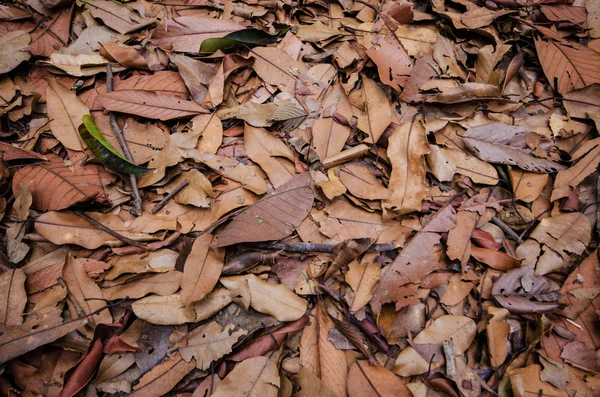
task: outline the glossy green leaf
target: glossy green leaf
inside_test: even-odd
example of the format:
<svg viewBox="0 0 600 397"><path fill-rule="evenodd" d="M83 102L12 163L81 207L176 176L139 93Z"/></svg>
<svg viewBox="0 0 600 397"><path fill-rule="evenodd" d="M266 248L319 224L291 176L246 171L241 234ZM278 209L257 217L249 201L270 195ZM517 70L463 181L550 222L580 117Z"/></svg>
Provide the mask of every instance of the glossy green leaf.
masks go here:
<svg viewBox="0 0 600 397"><path fill-rule="evenodd" d="M271 35L262 30L254 29L244 29L233 32L221 38L215 38L204 40L201 45L200 50L201 53L213 53L218 50L233 46L237 44L264 45L277 42L279 35Z"/></svg>
<svg viewBox="0 0 600 397"><path fill-rule="evenodd" d="M141 175L152 170L147 168L136 165L130 162L117 151L105 138L96 125L92 116L88 115L83 115L83 122L78 129L80 135L94 156L109 168L118 172L129 174Z"/></svg>

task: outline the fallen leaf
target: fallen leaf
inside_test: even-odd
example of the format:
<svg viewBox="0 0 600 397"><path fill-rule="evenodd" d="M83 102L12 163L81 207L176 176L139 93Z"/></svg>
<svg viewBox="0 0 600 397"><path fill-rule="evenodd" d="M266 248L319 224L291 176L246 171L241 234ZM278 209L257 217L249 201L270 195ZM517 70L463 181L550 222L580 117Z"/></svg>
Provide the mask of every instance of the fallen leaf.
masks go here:
<svg viewBox="0 0 600 397"><path fill-rule="evenodd" d="M78 128L82 122L83 116L89 114L89 109L76 95L61 84L54 80L48 81L46 96L47 98L47 110L50 120L50 125L53 135L66 147L72 150L81 151L85 149L85 144L79 135Z"/></svg>
<svg viewBox="0 0 600 397"><path fill-rule="evenodd" d="M358 120L358 128L368 135L367 141L373 144L375 144L392 121L391 116L390 104L382 89L374 81L363 75L362 78L362 94L364 102L363 113Z"/></svg>
<svg viewBox="0 0 600 397"><path fill-rule="evenodd" d="M375 263L362 263L354 260L349 266L349 270L346 274L345 280L350 286L354 292L354 297L351 305L350 310L354 312L359 310L368 304L372 297L374 288L380 278L381 270L379 265Z"/></svg>
<svg viewBox="0 0 600 397"><path fill-rule="evenodd" d="M348 191L357 197L369 200L387 199L390 195L390 193L376 177L367 168L352 164L348 165L344 165L339 172L339 177L341 181L346 187Z"/></svg>
<svg viewBox="0 0 600 397"><path fill-rule="evenodd" d="M364 361L358 360L352 366L348 374L348 396L353 397L363 396L374 397L390 397L394 396L401 397L412 397L411 393L403 381L402 381L390 371L384 367L378 366L373 366Z"/></svg>
<svg viewBox="0 0 600 397"><path fill-rule="evenodd" d="M223 265L225 251L220 248L212 248L213 238L211 235L203 235L196 238L192 246L191 251L186 260L184 267L183 279L181 286L181 297L183 304L187 305L193 302L202 300L205 296L213 290L220 276Z"/></svg>
<svg viewBox="0 0 600 397"><path fill-rule="evenodd" d="M346 359L343 351L336 349L329 339L329 331L334 328L334 324L327 313L324 305L320 302L312 312L309 325L304 328L300 342L300 361L304 367L312 371L330 389L339 397L345 397L347 394L347 377L348 371Z"/></svg>
<svg viewBox="0 0 600 397"><path fill-rule="evenodd" d="M253 66L254 71L258 74L259 77L269 84L277 86L282 91L290 94L294 94L297 77L298 73L305 73L309 70L304 63L295 60L283 50L273 47L258 47L251 50L250 53L255 59Z"/></svg>
<svg viewBox="0 0 600 397"><path fill-rule="evenodd" d="M188 204L203 208L210 207L214 194L212 185L206 176L195 169L181 174L166 186L165 187L165 191L169 193L173 192L185 179L189 184L179 191L173 200L180 204Z"/></svg>
<svg viewBox="0 0 600 397"><path fill-rule="evenodd" d="M321 104L320 113L320 117L314 121L312 128L313 146L320 158L322 160L340 153L349 137L351 131L349 126L342 124L336 120L335 114L339 114L348 120L352 118L352 110L351 105L347 97L340 84L336 84L325 96Z"/></svg>
<svg viewBox="0 0 600 397"><path fill-rule="evenodd" d="M232 221L221 231L217 233L219 247L251 241L262 241L279 240L293 233L295 229L309 213L313 203L313 194L311 186L312 180L309 173L304 173L295 177L261 199L234 217Z"/></svg>
<svg viewBox="0 0 600 397"><path fill-rule="evenodd" d="M577 186L587 177L595 171L600 163L600 139L596 138L583 144L572 156L573 160L578 160L576 164L567 169L560 170L556 176L554 186L554 190L552 191L551 202L568 196L570 189Z"/></svg>
<svg viewBox="0 0 600 397"><path fill-rule="evenodd" d="M201 61L195 60L189 57L172 53L173 54L168 54L171 61L177 66L179 73L185 82L195 101L201 104L204 102L208 89L207 87L211 80L217 72L214 67Z"/></svg>
<svg viewBox="0 0 600 397"><path fill-rule="evenodd" d="M425 136L426 132L420 121L415 120L414 122L405 123L395 128L390 138L387 152L392 165L392 171L388 188L391 193L389 199L383 200L382 204L383 210L391 211L398 216L421 210L421 202L427 194L429 188L426 184L425 173L425 160L423 156L429 153L430 149Z"/></svg>
<svg viewBox="0 0 600 397"><path fill-rule="evenodd" d="M141 29L147 27L155 22L155 18L144 18L135 11L111 1L101 0L95 0L94 2L89 4L89 9L92 16L101 19L104 23L104 24L122 34L130 33Z"/></svg>
<svg viewBox="0 0 600 397"><path fill-rule="evenodd" d="M12 269L4 272L0 276L0 289L3 303L0 307L0 326L17 326L23 324L23 314L27 300L27 295L25 289L25 284L26 274L20 269Z"/></svg>
<svg viewBox="0 0 600 397"><path fill-rule="evenodd" d="M222 397L236 395L243 395L249 397L277 397L280 385L280 379L276 363L265 357L252 357L238 364L219 384L211 396L216 397Z"/></svg>
<svg viewBox="0 0 600 397"><path fill-rule="evenodd" d="M9 72L15 68L21 63L30 59L31 55L28 50L31 39L30 35L26 31L17 30L6 34L0 38L0 59L3 59L0 63L0 74Z"/></svg>
<svg viewBox="0 0 600 397"><path fill-rule="evenodd" d="M116 179L114 175L107 172L103 167L96 164L83 164L74 158L71 166L61 158L53 154L47 156L49 161L24 167L15 174L13 181L13 192L17 197L21 190L20 186L28 186L33 198L32 207L43 211L64 209L81 202L91 201L106 202L105 186L112 182Z"/></svg>
<svg viewBox="0 0 600 397"><path fill-rule="evenodd" d="M164 325L174 325L183 324L187 322L195 322L196 316L196 312L192 306L184 305L179 294L166 295L168 296L150 295L134 302L131 307L137 317L153 324Z"/></svg>
<svg viewBox="0 0 600 397"><path fill-rule="evenodd" d="M209 368L212 362L217 360L232 351L232 347L238 340L242 336L246 334L246 330L238 330L234 332L235 325L231 324L224 327L215 322L212 322L195 329L188 334L185 339L185 347L180 347L179 351L184 359L189 362L194 358L198 369L205 370Z"/></svg>
<svg viewBox="0 0 600 397"><path fill-rule="evenodd" d="M155 366L141 377L139 382L134 386L132 391L127 395L135 397L158 397L167 393L185 377L189 373L196 367L194 361L187 362L182 358L179 352L175 352L173 356Z"/></svg>
<svg viewBox="0 0 600 397"><path fill-rule="evenodd" d="M496 185L499 179L497 171L492 165L473 156L461 150L452 148L446 148L435 145L430 145L430 152L426 156L427 163L433 174L441 181L451 181L456 173L467 176L476 183L492 185Z"/></svg>
<svg viewBox="0 0 600 397"><path fill-rule="evenodd" d="M556 302L561 296L558 286L554 283L541 276L535 276L533 269L524 267L512 270L500 277L494 284L492 291L494 298L504 307L513 313L541 313L556 309L560 305Z"/></svg>
<svg viewBox="0 0 600 397"><path fill-rule="evenodd" d="M401 92L412 71L413 67L412 61L395 35L388 33L388 35L375 37L373 41L375 45L366 51L367 54L376 65L382 82L388 85L398 92Z"/></svg>
<svg viewBox="0 0 600 397"><path fill-rule="evenodd" d="M273 135L263 128L254 127L245 123L244 132L244 147L249 158L261 166L264 171L275 188L278 188L293 179L295 175L294 165L293 167L294 154L292 150L280 139Z"/></svg>
<svg viewBox="0 0 600 397"><path fill-rule="evenodd" d="M170 20L166 20L158 25L151 35L151 41L154 45L177 52L195 53L199 53L202 42L207 39L223 37L229 33L242 29L242 26L230 21L208 18L189 16L182 16Z"/></svg>
<svg viewBox="0 0 600 397"><path fill-rule="evenodd" d="M135 279L130 282L119 284L106 288L102 288L102 298L109 300L115 300L128 298L133 299L141 298L149 294L155 294L163 296L174 294L179 288L182 283L183 275L180 271L168 271L164 273L152 274L139 279Z"/></svg>
<svg viewBox="0 0 600 397"><path fill-rule="evenodd" d="M170 120L180 118L189 117L203 113L208 113L208 111L195 102L185 100L175 97L147 92L130 90L119 90L99 95L98 100L106 110L132 114L144 117L163 120Z"/></svg>
<svg viewBox="0 0 600 397"><path fill-rule="evenodd" d="M476 156L482 160L495 163L515 165L525 170L540 173L549 173L558 171L565 168L561 165L545 159L534 157L528 148L525 139L525 135L531 131L527 128L509 125L501 123L492 123L470 128L462 135L463 142Z"/></svg>

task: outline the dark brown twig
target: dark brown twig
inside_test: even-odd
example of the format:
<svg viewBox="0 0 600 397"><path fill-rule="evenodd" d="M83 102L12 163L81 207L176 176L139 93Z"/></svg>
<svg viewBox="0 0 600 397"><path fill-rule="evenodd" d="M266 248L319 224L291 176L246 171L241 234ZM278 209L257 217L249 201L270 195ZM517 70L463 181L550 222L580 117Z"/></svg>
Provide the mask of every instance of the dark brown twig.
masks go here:
<svg viewBox="0 0 600 397"><path fill-rule="evenodd" d="M127 244L146 250L145 246L142 243L135 241L116 232L94 219L84 213L80 211L75 211L76 214L101 230L114 237L126 244Z"/></svg>
<svg viewBox="0 0 600 397"><path fill-rule="evenodd" d="M493 217L492 219L492 223L493 223L501 229L507 234L514 240L518 243L521 244L523 241L521 237L512 229L505 223L497 217Z"/></svg>
<svg viewBox="0 0 600 397"><path fill-rule="evenodd" d="M167 204L169 200L175 196L189 184L189 181L185 178L181 183L157 204L151 211L152 215L156 213L160 210Z"/></svg>
<svg viewBox="0 0 600 397"><path fill-rule="evenodd" d="M272 250L282 250L290 252L299 252L303 253L316 252L332 252L336 244L326 244L304 243L293 243L279 242L277 243L258 243L252 244L253 248ZM370 246L367 250L367 252L383 252L395 250L393 243L387 243L383 244L375 244Z"/></svg>
<svg viewBox="0 0 600 397"><path fill-rule="evenodd" d="M124 154L128 161L133 162L133 158L129 150L122 131L118 125L115 115L111 112L108 112L110 123L115 133L117 139L122 149ZM130 182L134 198L134 209L132 209L132 214L138 216L142 216L142 208L141 204L142 202L139 190L137 184L137 177L133 174L129 174ZM113 91L113 76L111 67L109 63L106 68L106 88L108 94Z"/></svg>

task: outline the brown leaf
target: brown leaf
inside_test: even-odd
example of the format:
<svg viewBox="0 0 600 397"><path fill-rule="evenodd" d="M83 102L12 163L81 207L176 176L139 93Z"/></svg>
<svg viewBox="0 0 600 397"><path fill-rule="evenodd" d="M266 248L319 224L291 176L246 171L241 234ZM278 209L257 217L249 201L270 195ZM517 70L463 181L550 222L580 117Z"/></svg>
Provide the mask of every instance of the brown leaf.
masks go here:
<svg viewBox="0 0 600 397"><path fill-rule="evenodd" d="M567 396L566 391L558 389L549 384L540 380L540 373L541 367L535 363L524 368L511 369L508 373L514 397L525 397L534 394L540 395L547 397L563 397Z"/></svg>
<svg viewBox="0 0 600 397"><path fill-rule="evenodd" d="M114 2L103 0L95 0L94 2L89 4L89 9L92 16L102 20L104 24L122 34L126 34L147 27L155 22L155 18L144 18L135 11L127 8Z"/></svg>
<svg viewBox="0 0 600 397"><path fill-rule="evenodd" d="M362 263L355 261L350 264L349 269L345 276L345 280L350 286L354 292L354 296L350 310L354 312L359 310L365 306L371 299L373 295L373 290L380 278L381 270L380 265L375 263Z"/></svg>
<svg viewBox="0 0 600 397"><path fill-rule="evenodd" d="M509 345L507 340L510 330L510 325L504 321L500 321L493 318L491 319L486 328L488 349L490 354L490 359L492 366L497 367L501 366L504 362L508 354Z"/></svg>
<svg viewBox="0 0 600 397"><path fill-rule="evenodd" d="M135 75L125 80L115 79L114 84L114 91L127 90L145 91L170 96L176 96L185 100L189 95L189 93L184 82L179 73L171 71L159 71L151 75Z"/></svg>
<svg viewBox="0 0 600 397"><path fill-rule="evenodd" d="M561 358L570 364L578 368L595 373L596 374L600 373L600 365L597 360L595 349L590 349L586 344L580 341L573 341L564 346L561 356Z"/></svg>
<svg viewBox="0 0 600 397"><path fill-rule="evenodd" d="M280 385L280 379L276 363L265 357L252 357L240 363L221 381L212 395L212 397L227 397L237 395L249 397L277 397Z"/></svg>
<svg viewBox="0 0 600 397"><path fill-rule="evenodd" d="M339 177L341 181L346 187L348 191L357 197L369 200L387 199L390 195L389 191L368 168L350 164L342 166L339 172Z"/></svg>
<svg viewBox="0 0 600 397"><path fill-rule="evenodd" d="M580 24L586 21L587 17L586 7L571 6L564 4L559 4L557 5L541 5L540 10L548 20L555 22L562 21L566 21L570 22L574 24Z"/></svg>
<svg viewBox="0 0 600 397"><path fill-rule="evenodd" d="M0 336L0 363L4 363L10 360L46 344L51 343L71 332L87 324L87 318L82 318L63 323L63 319L60 315L60 309L56 307L51 307L37 314L37 318L30 318L21 325L7 326L2 327L2 332Z"/></svg>
<svg viewBox="0 0 600 397"><path fill-rule="evenodd" d="M172 53L173 54L168 54L169 58L177 67L179 73L185 82L195 101L201 104L204 102L208 89L207 87L217 72L213 66L200 61L195 60L189 57Z"/></svg>
<svg viewBox="0 0 600 397"><path fill-rule="evenodd" d="M198 369L205 370L209 368L212 362L217 360L231 352L233 346L241 336L246 335L246 330L238 330L234 332L235 327L232 323L224 327L216 322L212 322L195 329L188 334L185 339L185 347L180 347L179 351L185 361L190 361L194 358Z"/></svg>
<svg viewBox="0 0 600 397"><path fill-rule="evenodd" d="M572 155L573 160L578 160L576 164L565 170L560 170L556 176L552 193L551 200L554 201L569 195L571 188L575 188L582 183L584 179L596 171L600 161L600 137L586 142Z"/></svg>
<svg viewBox="0 0 600 397"><path fill-rule="evenodd" d="M187 362L181 357L180 352L175 352L173 356L155 366L148 372L143 375L128 396L133 397L160 397L167 393L185 377L190 372L195 368L195 361Z"/></svg>
<svg viewBox="0 0 600 397"><path fill-rule="evenodd" d="M441 181L451 181L455 174L459 174L470 177L473 182L483 184L494 185L498 183L498 174L495 168L490 164L477 158L462 150L458 149L441 147L436 145L430 145L431 152L426 155L427 163L433 174Z"/></svg>
<svg viewBox="0 0 600 397"><path fill-rule="evenodd" d="M380 78L382 82L388 85L398 92L401 92L412 71L413 67L412 61L396 37L391 32L384 36L376 36L373 40L375 45L365 52L377 66Z"/></svg>
<svg viewBox="0 0 600 397"><path fill-rule="evenodd" d="M208 111L195 102L181 99L176 97L142 91L126 90L120 90L99 95L98 100L103 107L107 110L131 114L153 119L166 120L189 117L203 113L208 113Z"/></svg>
<svg viewBox="0 0 600 397"><path fill-rule="evenodd" d="M494 100L499 99L501 94L499 89L495 85L479 83L464 83L455 88L449 90L436 95L426 100L428 103L451 104L463 103L473 101Z"/></svg>
<svg viewBox="0 0 600 397"><path fill-rule="evenodd" d="M25 284L26 274L20 269L12 269L5 272L0 275L0 302L2 302L0 309L0 327L5 326L16 326L23 323L23 314L27 300L27 295L25 289Z"/></svg>
<svg viewBox="0 0 600 397"><path fill-rule="evenodd" d="M600 83L600 71L596 66L600 61L600 53L589 48L566 40L556 41L552 39L545 40L538 36L535 40L536 48L540 63L549 82L552 87L557 89L559 93L565 94L573 90L583 88L594 83Z"/></svg>
<svg viewBox="0 0 600 397"><path fill-rule="evenodd" d="M329 340L329 331L334 328L333 323L326 311L325 306L320 302L311 314L310 324L304 328L300 343L300 361L304 367L310 370L319 378L339 397L345 397L347 394L347 375L348 371L347 367L346 358L343 351L336 349L334 345Z"/></svg>
<svg viewBox="0 0 600 397"><path fill-rule="evenodd" d="M91 346L66 382L60 394L60 397L73 397L83 389L89 382L94 374L103 354L103 349L102 342L98 339L93 341Z"/></svg>
<svg viewBox="0 0 600 397"><path fill-rule="evenodd" d="M244 134L244 147L249 158L261 166L269 178L274 187L278 188L293 179L295 175L295 171L293 163L294 157L294 152L280 139L273 135L265 129L254 127L245 123Z"/></svg>
<svg viewBox="0 0 600 397"><path fill-rule="evenodd" d="M352 366L348 374L348 397L355 397L363 396L367 397L411 397L412 393L400 379L385 367L369 365L366 361L356 361Z"/></svg>
<svg viewBox="0 0 600 397"><path fill-rule="evenodd" d="M31 56L28 50L31 38L27 32L19 30L15 30L0 37L0 73L7 73L17 67L20 63L28 60Z"/></svg>
<svg viewBox="0 0 600 397"><path fill-rule="evenodd" d="M339 123L333 115L340 114L348 120L352 118L352 108L345 92L340 84L336 84L329 91L324 98L321 104L319 119L315 120L312 127L313 146L321 160L337 154L341 152L349 136L351 131L349 126Z"/></svg>
<svg viewBox="0 0 600 397"><path fill-rule="evenodd" d="M387 153L392 165L392 171L388 188L391 192L390 198L382 201L383 210L393 211L397 216L421 210L421 202L430 189L426 184L426 175L424 155L431 152L425 136L425 129L420 121L415 120L414 122L405 123L395 128L390 138Z"/></svg>
<svg viewBox="0 0 600 397"><path fill-rule="evenodd" d="M476 213L469 211L458 211L456 221L456 226L449 231L447 243L447 254L450 259L459 260L463 270L466 269L467 264L471 254L471 237L477 223L479 217Z"/></svg>
<svg viewBox="0 0 600 397"><path fill-rule="evenodd" d="M492 268L499 270L510 270L518 267L521 265L521 261L513 257L501 252L494 250L486 248L477 247L472 245L470 250L471 252L471 256L480 262L484 263Z"/></svg>
<svg viewBox="0 0 600 397"><path fill-rule="evenodd" d="M149 294L166 295L170 295L176 292L179 288L182 282L183 274L178 271L167 271L169 272L149 275L140 279L135 279L132 281L102 289L102 298L109 300L115 300L127 298L132 299L141 298Z"/></svg>
<svg viewBox="0 0 600 397"><path fill-rule="evenodd" d="M164 325L176 325L183 324L187 322L195 322L196 318L196 313L193 307L184 305L179 294L166 295L168 296L150 295L134 302L131 307L136 316L153 324Z"/></svg>
<svg viewBox="0 0 600 397"><path fill-rule="evenodd" d="M303 62L297 61L281 49L273 47L256 47L249 52L255 59L253 68L260 78L269 84L277 86L282 91L293 95L295 91L297 76L293 73L305 73L309 70Z"/></svg>
<svg viewBox="0 0 600 397"><path fill-rule="evenodd" d="M504 307L513 313L541 313L556 309L560 305L556 302L561 296L558 286L554 283L541 276L535 276L533 269L522 267L510 271L499 278L494 284L492 291L494 298Z"/></svg>
<svg viewBox="0 0 600 397"><path fill-rule="evenodd" d="M183 272L183 279L181 285L181 298L184 305L187 305L193 302L202 300L206 295L212 291L219 279L224 262L225 250L220 248L214 248L210 246L213 244L213 236L208 234L197 237L192 246L191 251L186 260Z"/></svg>
<svg viewBox="0 0 600 397"><path fill-rule="evenodd" d="M183 16L172 19L166 20L159 24L153 32L150 41L155 45L165 49L177 52L198 53L202 42L207 39L212 38L221 38L232 32L242 29L243 27L233 22L225 20L209 18L189 16Z"/></svg>
<svg viewBox="0 0 600 397"><path fill-rule="evenodd" d="M476 156L482 160L495 163L515 165L525 170L540 173L549 173L558 171L565 168L563 166L545 159L534 157L527 145L525 137L530 131L528 128L508 125L501 123L492 123L470 128L462 135L464 143Z"/></svg>
<svg viewBox="0 0 600 397"><path fill-rule="evenodd" d="M87 274L80 260L68 255L63 271L62 277L66 284L71 296L77 302L72 302L76 308L75 312L78 316L87 315L97 311L103 307L105 303L102 299L102 293L99 287ZM89 324L93 327L99 324L108 324L112 323L112 317L109 310L106 309L89 318ZM80 309L84 313L79 313Z"/></svg>
<svg viewBox="0 0 600 397"><path fill-rule="evenodd" d="M226 226L224 230L217 233L219 247L246 242L279 240L290 235L308 214L314 201L313 192L311 186L312 180L309 173L304 173L295 177L272 192L234 217L231 223Z"/></svg>
<svg viewBox="0 0 600 397"><path fill-rule="evenodd" d="M391 115L390 104L382 89L378 86L376 82L362 74L362 95L364 102L363 113L358 119L358 128L368 135L367 141L373 144L377 142L385 130L390 124L392 120Z"/></svg>
<svg viewBox="0 0 600 397"><path fill-rule="evenodd" d="M17 171L13 179L13 195L18 196L21 190L20 186L28 186L33 196L33 208L46 211L64 209L78 203L94 200L98 202L106 202L105 186L112 182L116 179L115 175L106 171L104 167L96 164L88 164L84 165L79 161L74 161L70 168L62 158L55 155L48 155L49 161L25 167Z"/></svg>
<svg viewBox="0 0 600 397"><path fill-rule="evenodd" d="M82 151L87 147L80 136L77 128L82 124L82 117L90 113L87 107L76 95L61 84L54 80L48 81L46 96L47 98L47 110L53 135L66 147L73 150Z"/></svg>

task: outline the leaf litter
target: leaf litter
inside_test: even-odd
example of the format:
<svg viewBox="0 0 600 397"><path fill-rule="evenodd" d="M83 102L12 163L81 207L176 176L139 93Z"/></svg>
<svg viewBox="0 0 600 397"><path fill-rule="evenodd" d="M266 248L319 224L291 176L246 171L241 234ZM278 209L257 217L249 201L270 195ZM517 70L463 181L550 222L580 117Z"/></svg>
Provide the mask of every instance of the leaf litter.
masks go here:
<svg viewBox="0 0 600 397"><path fill-rule="evenodd" d="M0 4L0 224L0 389L1 395L62 396L431 396L596 396L600 387L600 266L597 248L600 236L600 136L600 10L595 0L383 0L324 2L189 1L11 0Z"/></svg>

